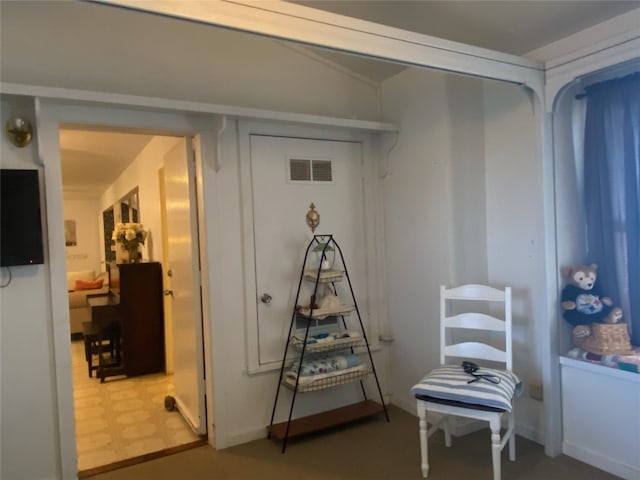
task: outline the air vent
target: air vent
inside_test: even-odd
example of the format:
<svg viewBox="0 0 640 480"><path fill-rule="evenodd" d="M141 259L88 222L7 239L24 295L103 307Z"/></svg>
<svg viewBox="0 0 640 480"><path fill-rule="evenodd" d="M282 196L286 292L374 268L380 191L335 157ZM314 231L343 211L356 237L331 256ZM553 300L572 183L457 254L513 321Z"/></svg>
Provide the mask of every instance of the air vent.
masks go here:
<svg viewBox="0 0 640 480"><path fill-rule="evenodd" d="M310 160L300 159L290 159L290 181L311 181L311 164Z"/></svg>
<svg viewBox="0 0 640 480"><path fill-rule="evenodd" d="M321 160L312 160L312 166L313 180L319 182L332 182L332 168L331 161Z"/></svg>
<svg viewBox="0 0 640 480"><path fill-rule="evenodd" d="M333 182L332 169L332 162L329 160L314 160L295 158L291 158L289 161L289 180L293 182Z"/></svg>

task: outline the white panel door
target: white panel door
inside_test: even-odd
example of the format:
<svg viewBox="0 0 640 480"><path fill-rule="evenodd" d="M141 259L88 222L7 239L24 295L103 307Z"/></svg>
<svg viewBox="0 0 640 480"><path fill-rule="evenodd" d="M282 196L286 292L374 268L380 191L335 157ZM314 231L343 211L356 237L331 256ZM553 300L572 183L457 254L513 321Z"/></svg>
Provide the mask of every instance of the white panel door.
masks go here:
<svg viewBox="0 0 640 480"><path fill-rule="evenodd" d="M305 216L311 203L315 204L321 218L316 234L333 234L343 251L362 315L366 313L366 281L365 262L366 254L364 232L362 167L362 144L355 142L320 140L266 136L253 134L250 142L255 252L257 319L258 356L260 365L281 363L288 330L293 312L294 302L306 246L313 235L305 221ZM290 176L290 160L331 161L332 181L291 181ZM310 291L303 288L299 304L308 304ZM260 301L263 294L271 295L270 304ZM339 287L348 289L345 281Z"/></svg>
<svg viewBox="0 0 640 480"><path fill-rule="evenodd" d="M197 224L193 154L190 140L182 139L164 158L168 247L169 264L164 267L170 272L172 296L171 304L173 327L175 399L179 410L198 435L206 434L204 387L204 377L201 300Z"/></svg>

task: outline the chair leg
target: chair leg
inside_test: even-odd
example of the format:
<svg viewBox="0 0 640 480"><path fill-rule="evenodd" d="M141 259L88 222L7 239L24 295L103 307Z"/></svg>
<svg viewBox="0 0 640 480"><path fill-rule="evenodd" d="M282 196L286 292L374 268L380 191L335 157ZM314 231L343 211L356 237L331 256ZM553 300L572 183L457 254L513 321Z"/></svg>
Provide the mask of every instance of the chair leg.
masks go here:
<svg viewBox="0 0 640 480"><path fill-rule="evenodd" d="M508 427L511 433L509 440L509 460L513 462L515 461L516 453L515 425L515 417L512 411L508 419Z"/></svg>
<svg viewBox="0 0 640 480"><path fill-rule="evenodd" d="M429 473L428 452L428 427L426 417L426 409L424 404L420 401L418 401L417 406L419 421L419 430L421 453L421 469L423 478L427 478Z"/></svg>
<svg viewBox="0 0 640 480"><path fill-rule="evenodd" d="M91 343L90 339L86 336L84 336L84 342L85 358L88 368L88 375L91 379L92 375L92 370Z"/></svg>
<svg viewBox="0 0 640 480"><path fill-rule="evenodd" d="M501 480L501 438L500 434L501 428L501 423L499 418L495 419L495 418L490 421L491 437L492 460L493 468L493 480Z"/></svg>
<svg viewBox="0 0 640 480"><path fill-rule="evenodd" d="M447 447L451 447L452 442L451 441L451 433L452 429L454 426L455 418L449 415L447 415L445 419L443 424L444 426L445 446Z"/></svg>

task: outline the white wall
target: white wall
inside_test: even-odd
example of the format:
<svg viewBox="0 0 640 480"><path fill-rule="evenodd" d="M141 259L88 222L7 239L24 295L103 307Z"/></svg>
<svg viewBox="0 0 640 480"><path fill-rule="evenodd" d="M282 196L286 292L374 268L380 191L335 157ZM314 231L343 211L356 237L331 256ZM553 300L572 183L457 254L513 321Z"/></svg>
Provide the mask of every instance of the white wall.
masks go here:
<svg viewBox="0 0 640 480"><path fill-rule="evenodd" d="M339 69L320 65L315 59L304 55L301 49L292 50L282 42L230 30L186 22L83 2L1 2L0 30L2 49L0 75L2 81L184 100L349 118L378 120L378 109L375 86ZM29 42L20 42L20 48L9 48L15 40L29 37ZM185 72L199 72L185 78Z"/></svg>
<svg viewBox="0 0 640 480"><path fill-rule="evenodd" d="M143 259L151 261L162 261L162 240L159 183L158 171L163 165L165 154L180 141L178 137L155 136L111 186L106 189L100 200L100 208L101 212L114 205L119 205L119 201L137 187L139 202L139 219L148 235L142 250Z"/></svg>
<svg viewBox="0 0 640 480"><path fill-rule="evenodd" d="M486 176L483 83L476 78L448 75L446 86L447 101L451 117L450 147L452 180L451 185L452 218L453 226L452 234L454 270L451 281L455 283L486 283L488 279L487 266L487 207L485 202L487 186L483 180Z"/></svg>
<svg viewBox="0 0 640 480"><path fill-rule="evenodd" d="M69 192L64 192L64 220L75 220L76 224L77 245L73 246L66 246L67 271L74 271L93 270L97 272L106 270L101 263L102 242L100 235L100 225L102 221L98 199L94 196Z"/></svg>
<svg viewBox="0 0 640 480"><path fill-rule="evenodd" d="M66 247L67 271L89 270L104 271L104 252L102 238L103 227L102 220L102 212L110 207L115 206L116 216L120 211L118 207L119 201L134 189L138 187L140 221L149 234L142 251L144 260L162 261L161 223L159 207L160 201L158 171L163 165L164 154L178 142L178 137L156 136L149 143L113 183L103 192L91 196L83 192L64 191L64 218L76 220L78 243L76 247Z"/></svg>
<svg viewBox="0 0 640 480"><path fill-rule="evenodd" d="M522 87L490 81L484 81L484 122L485 132L487 261L489 282L498 285L511 285L513 295L513 329L514 371L524 382L523 395L516 401L516 415L519 433L540 442L543 441L542 404L528 396L530 383L540 383L542 378L542 349L540 343L540 331L546 328L549 320L546 315L546 291L544 241L545 228L543 214L542 141L540 110L534 107L533 99Z"/></svg>
<svg viewBox="0 0 640 480"><path fill-rule="evenodd" d="M538 325L546 322L536 301L544 291L545 282L541 249L544 231L542 208L541 134L537 115L527 92L513 85L411 69L384 83L382 92L384 117L401 125L401 134L388 159L388 174L384 181L389 309L390 325L395 339L391 350L392 390L394 402L413 412L415 405L408 389L438 363L439 341L438 331L439 285L481 282L512 286L514 290L514 328L515 370L526 383L540 381L541 352L536 342ZM517 416L520 432L540 441L541 408L525 394L518 402Z"/></svg>
<svg viewBox="0 0 640 480"><path fill-rule="evenodd" d="M387 175L384 179L384 207L389 320L389 326L394 338L390 351L392 376L391 383L393 402L415 412L415 403L408 390L432 367L437 365L439 357L438 324L438 303L439 285L450 281L452 272L453 238L453 208L451 200L451 121L446 94L447 74L411 68L383 84L382 107L385 117L401 126L397 143L389 155Z"/></svg>
<svg viewBox="0 0 640 480"><path fill-rule="evenodd" d="M10 284L0 290L0 413L1 417L0 442L0 477L7 480L22 479L40 480L56 478L59 467L59 461L55 383L55 367L52 362L51 337L52 320L51 315L49 282L48 251L45 246L45 263L41 265L11 267L12 280ZM37 156L37 141L33 140L29 146L19 149L11 144L3 133L0 141L2 168L43 169L34 162ZM36 125L32 102L23 98L2 96L1 122L3 126L12 115L23 115ZM46 220L43 220L43 232L45 243L48 235ZM1 268L2 283L6 282L7 268ZM41 190L41 200L44 214L45 208L44 196Z"/></svg>

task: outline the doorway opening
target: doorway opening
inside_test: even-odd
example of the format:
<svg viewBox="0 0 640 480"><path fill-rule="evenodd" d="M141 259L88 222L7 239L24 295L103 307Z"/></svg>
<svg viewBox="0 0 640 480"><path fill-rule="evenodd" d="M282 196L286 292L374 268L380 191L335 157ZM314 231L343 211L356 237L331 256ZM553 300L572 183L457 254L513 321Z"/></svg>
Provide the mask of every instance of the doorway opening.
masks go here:
<svg viewBox="0 0 640 480"><path fill-rule="evenodd" d="M64 219L74 224L74 241L65 243L71 329L72 376L76 432L75 436L79 475L85 476L207 442L208 437L204 393L203 337L200 289L193 289L193 281L200 276L192 142L190 137L81 125L61 126L59 130ZM137 344L133 336L144 319L142 302L147 301L137 293L128 295L122 273L140 268L129 264L113 234L118 224L138 225L145 235L139 250L140 265L157 264L162 276L152 298L160 302L160 314L146 320L160 324L161 364L157 367L138 369L131 367L141 355L148 359L149 337ZM88 299L96 297L112 306L117 315L122 344L121 368L109 371L99 367L98 352L111 357L110 351L96 351L86 339L100 312ZM120 284L116 285L113 272L120 271ZM174 322L176 310L178 314L179 332Z"/></svg>

